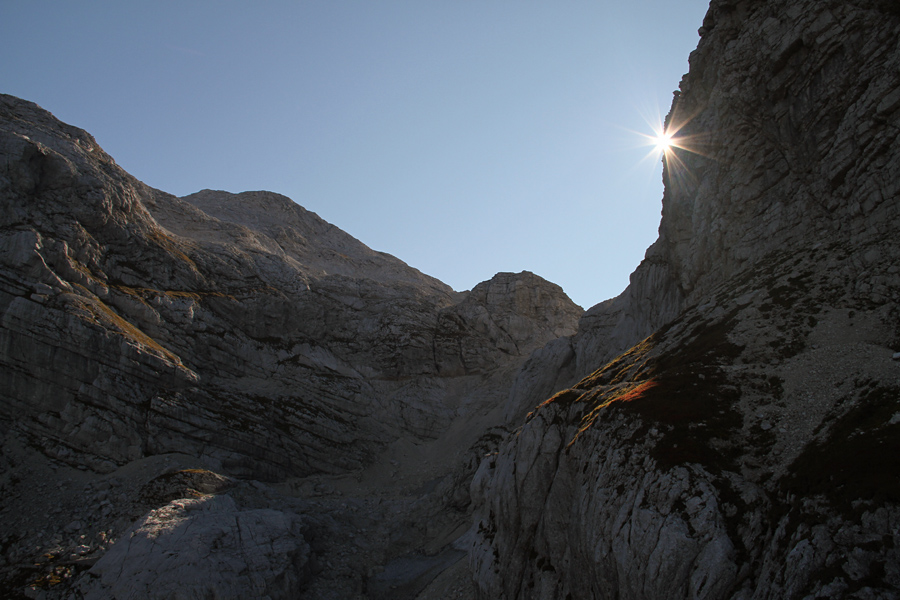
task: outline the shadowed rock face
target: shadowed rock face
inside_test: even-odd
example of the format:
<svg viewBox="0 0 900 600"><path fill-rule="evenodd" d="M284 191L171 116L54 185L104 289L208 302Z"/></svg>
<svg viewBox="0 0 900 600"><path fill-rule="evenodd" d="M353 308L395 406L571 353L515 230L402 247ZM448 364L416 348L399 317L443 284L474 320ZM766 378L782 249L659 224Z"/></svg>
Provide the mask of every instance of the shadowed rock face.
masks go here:
<svg viewBox="0 0 900 600"><path fill-rule="evenodd" d="M672 319L685 307L701 301L719 284L745 270L755 268L773 252L807 248L818 242L846 243L861 249L895 234L896 199L900 186L891 160L896 151L898 57L891 41L896 33L897 10L889 2L713 2L703 24L700 44L690 58L691 70L681 83L666 123L693 152L677 149L667 161L660 237L647 251L645 259L631 276L631 284L620 296L587 311L576 339L581 377Z"/></svg>
<svg viewBox="0 0 900 600"><path fill-rule="evenodd" d="M894 357L900 346L900 47L900 12L893 4L874 2L713 2L667 121L691 152L677 149L667 156L661 233L621 296L588 310L573 339L555 341L533 356L518 376L508 410L511 415L533 409L516 435L481 465L473 483L477 537L471 560L483 598L893 598L900 595L899 516L900 365Z"/></svg>

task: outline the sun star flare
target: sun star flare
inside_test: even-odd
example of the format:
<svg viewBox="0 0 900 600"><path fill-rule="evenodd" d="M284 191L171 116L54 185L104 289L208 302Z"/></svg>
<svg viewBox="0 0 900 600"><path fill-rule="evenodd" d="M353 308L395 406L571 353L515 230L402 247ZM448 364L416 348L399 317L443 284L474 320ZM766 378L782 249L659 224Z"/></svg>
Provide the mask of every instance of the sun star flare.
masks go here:
<svg viewBox="0 0 900 600"><path fill-rule="evenodd" d="M672 139L672 134L667 132L660 132L655 136L654 141L656 150L660 152L667 152L671 148L673 144Z"/></svg>

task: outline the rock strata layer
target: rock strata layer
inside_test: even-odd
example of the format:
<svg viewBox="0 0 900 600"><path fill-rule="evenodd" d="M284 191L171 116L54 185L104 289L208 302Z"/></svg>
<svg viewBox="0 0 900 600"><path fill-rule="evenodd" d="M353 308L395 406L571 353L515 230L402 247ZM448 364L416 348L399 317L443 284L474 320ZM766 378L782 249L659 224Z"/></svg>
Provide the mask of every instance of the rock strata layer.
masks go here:
<svg viewBox="0 0 900 600"><path fill-rule="evenodd" d="M471 487L477 507L472 563L481 598L575 599L580 598L895 598L900 596L900 490L895 486L900 469L900 371L892 357L900 347L900 57L900 11L888 2L713 1L701 30L702 37L665 122L680 143L666 155L661 233L621 296L588 310L573 338L552 342L529 361L517 379L507 412L527 415L524 426L481 465Z"/></svg>

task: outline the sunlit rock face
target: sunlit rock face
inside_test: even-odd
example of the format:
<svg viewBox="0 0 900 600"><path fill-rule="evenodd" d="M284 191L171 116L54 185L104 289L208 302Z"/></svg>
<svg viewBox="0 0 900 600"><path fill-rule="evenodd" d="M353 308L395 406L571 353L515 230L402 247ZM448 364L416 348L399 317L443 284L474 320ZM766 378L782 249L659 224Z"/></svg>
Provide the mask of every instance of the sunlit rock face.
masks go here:
<svg viewBox="0 0 900 600"><path fill-rule="evenodd" d="M574 338L554 341L528 362L515 383L508 414L528 413L520 430L481 465L471 488L477 508L472 563L482 598L576 599L581 598L895 598L900 596L900 461L900 225L900 10L889 2L713 2L667 121L687 150L674 149L667 155L661 233L621 296L588 310Z"/></svg>
<svg viewBox="0 0 900 600"><path fill-rule="evenodd" d="M428 437L443 429L466 401L446 393L439 379L484 377L514 365L550 339L573 332L580 310L557 287L531 274L503 274L463 295L388 255L376 252L284 197L263 191L233 195L209 190L180 199L145 186L120 170L87 133L63 124L32 104L3 96L3 155L7 168L2 177L2 263L4 267L2 353L5 380L3 416L30 435L47 437L46 451L60 458L76 454L91 468L105 470L149 454L173 451L208 454L233 474L275 477L358 466L381 445L407 430ZM424 395L411 410L400 391L414 379Z"/></svg>

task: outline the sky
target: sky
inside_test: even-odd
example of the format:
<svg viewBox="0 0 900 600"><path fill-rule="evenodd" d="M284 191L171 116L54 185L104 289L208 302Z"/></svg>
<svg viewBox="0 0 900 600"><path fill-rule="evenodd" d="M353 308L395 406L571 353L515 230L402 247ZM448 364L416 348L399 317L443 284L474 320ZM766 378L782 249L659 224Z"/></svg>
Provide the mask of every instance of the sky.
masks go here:
<svg viewBox="0 0 900 600"><path fill-rule="evenodd" d="M620 293L657 234L662 200L661 159L645 139L668 111L698 37L708 0L610 2L598 0L307 0L258 2L158 0L64 2L0 0L0 91L33 101L68 123L89 131L122 168L151 186L181 196L207 188L231 191L268 190L283 194L375 249L389 253L462 292L500 272L531 271L559 285L584 309Z"/></svg>

